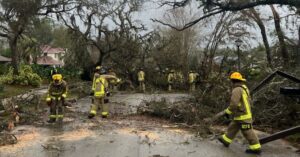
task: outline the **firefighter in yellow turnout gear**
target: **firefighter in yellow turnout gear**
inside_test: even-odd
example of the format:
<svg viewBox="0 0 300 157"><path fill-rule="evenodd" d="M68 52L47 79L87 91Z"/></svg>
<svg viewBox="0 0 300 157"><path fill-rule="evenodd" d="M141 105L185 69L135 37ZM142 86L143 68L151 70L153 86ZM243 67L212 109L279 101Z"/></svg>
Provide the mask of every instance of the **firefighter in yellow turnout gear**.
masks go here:
<svg viewBox="0 0 300 157"><path fill-rule="evenodd" d="M50 108L50 113L48 122L50 123L54 123L56 120L57 119L61 121L62 121L64 115L63 114L63 108L65 100L67 96L67 83L62 79L62 75L60 74L55 74L52 76L53 82L50 83L48 90L48 94L46 100L47 103Z"/></svg>
<svg viewBox="0 0 300 157"><path fill-rule="evenodd" d="M235 72L231 74L230 78L232 82L234 87L232 91L231 100L229 107L224 111L226 116L231 115L234 117L232 121L229 125L226 133L217 139L227 147L231 144L237 133L238 133L240 129L242 133L249 143L249 149L246 150L246 153L259 154L261 153L261 146L260 144L257 136L253 130L252 123L251 101L249 90L245 84L246 81L239 72Z"/></svg>
<svg viewBox="0 0 300 157"><path fill-rule="evenodd" d="M144 73L143 68L140 68L140 70L137 75L138 76L139 86L140 90L143 92L145 92L145 71Z"/></svg>
<svg viewBox="0 0 300 157"><path fill-rule="evenodd" d="M91 118L93 118L97 113L98 109L102 110L101 111L101 115L104 119L105 118L109 115L109 105L104 101L107 96L109 92L108 91L109 82L107 81L112 81L113 79L116 83L120 83L121 81L120 79L115 76L109 75L107 75L107 72L105 68L101 67L100 71L99 69L99 74L97 71L94 76L92 88L93 92L93 100L90 112L88 117Z"/></svg>
<svg viewBox="0 0 300 157"><path fill-rule="evenodd" d="M191 70L189 73L188 77L188 81L190 88L190 92L191 92L195 91L196 87L196 80L198 76L198 73L195 72Z"/></svg>
<svg viewBox="0 0 300 157"><path fill-rule="evenodd" d="M172 91L172 87L174 83L175 79L175 70L171 70L167 77L168 85L168 91Z"/></svg>
<svg viewBox="0 0 300 157"><path fill-rule="evenodd" d="M101 111L101 116L105 118L108 116L109 109L108 104L105 104L104 101L106 95L106 91L108 87L108 83L106 79L100 75L106 74L105 69L101 68L97 74L97 71L94 75L92 88L93 92L93 103L91 107L90 113L88 117L91 118L93 118L97 113L98 109L102 110Z"/></svg>
<svg viewBox="0 0 300 157"><path fill-rule="evenodd" d="M95 86L96 74L97 76L100 75L100 71L102 67L101 66L97 66L95 69L93 78L92 87L92 96L94 94Z"/></svg>

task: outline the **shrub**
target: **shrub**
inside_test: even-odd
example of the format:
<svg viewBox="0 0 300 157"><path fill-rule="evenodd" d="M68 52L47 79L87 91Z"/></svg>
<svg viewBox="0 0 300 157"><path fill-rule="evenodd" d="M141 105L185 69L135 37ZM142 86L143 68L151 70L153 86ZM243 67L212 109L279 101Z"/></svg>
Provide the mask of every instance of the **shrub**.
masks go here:
<svg viewBox="0 0 300 157"><path fill-rule="evenodd" d="M62 74L64 79L67 80L73 80L74 78L77 79L75 78L80 78L81 70L77 68L57 68L58 72ZM53 68L51 67L47 67L39 65L31 65L33 72L38 74L38 75L44 79L50 79L50 75L51 71Z"/></svg>
<svg viewBox="0 0 300 157"><path fill-rule="evenodd" d="M7 84L25 85L39 86L41 84L42 80L40 76L32 71L32 68L28 65L22 65L20 66L19 75L15 76L13 74L13 70L12 66L11 69L10 67L7 74L0 77L0 83Z"/></svg>

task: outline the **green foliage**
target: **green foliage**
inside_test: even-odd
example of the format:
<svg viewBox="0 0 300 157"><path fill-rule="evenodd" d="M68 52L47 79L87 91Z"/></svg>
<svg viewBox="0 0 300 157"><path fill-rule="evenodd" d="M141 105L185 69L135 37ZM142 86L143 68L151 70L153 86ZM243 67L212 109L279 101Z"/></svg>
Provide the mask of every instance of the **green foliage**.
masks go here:
<svg viewBox="0 0 300 157"><path fill-rule="evenodd" d="M21 65L19 73L17 76L13 75L13 69L14 68L10 67L7 74L5 75L0 76L0 83L12 85L10 84L21 85L27 86L28 85L34 86L38 86L41 84L42 80L40 76L32 71L32 68L28 65Z"/></svg>
<svg viewBox="0 0 300 157"><path fill-rule="evenodd" d="M57 68L58 72L62 74L63 75L63 79L68 80L78 79L79 78L81 74L81 70L79 68L69 67L67 68ZM38 75L44 79L51 79L50 75L51 71L54 68L50 67L46 67L41 65L33 64L35 65L31 65L33 71L38 74Z"/></svg>
<svg viewBox="0 0 300 157"><path fill-rule="evenodd" d="M50 72L52 68L48 67L45 67L41 65L40 65L35 64L31 65L33 71L38 74L41 78L45 79L50 78Z"/></svg>
<svg viewBox="0 0 300 157"><path fill-rule="evenodd" d="M39 45L37 41L37 39L29 37L24 35L22 39L19 40L18 47L19 51L23 52L22 53L21 58L22 58L24 63L29 64L32 57L34 61L35 61L40 54L40 50Z"/></svg>
<svg viewBox="0 0 300 157"><path fill-rule="evenodd" d="M66 80L70 80L79 79L81 74L82 74L82 72L79 68L69 67L67 68L65 68L61 69L61 73L62 73L64 79Z"/></svg>
<svg viewBox="0 0 300 157"><path fill-rule="evenodd" d="M11 57L11 50L8 48L1 50L1 55L5 57Z"/></svg>
<svg viewBox="0 0 300 157"><path fill-rule="evenodd" d="M59 47L68 48L70 49L72 45L72 40L71 42L72 37L69 31L66 27L62 26L60 26L54 29L53 30L52 37L53 35L53 46Z"/></svg>
<svg viewBox="0 0 300 157"><path fill-rule="evenodd" d="M0 64L0 75L6 74L9 68L9 65L7 64Z"/></svg>
<svg viewBox="0 0 300 157"><path fill-rule="evenodd" d="M53 23L54 23L52 19L48 18L44 18L42 19L38 18L34 18L33 20L33 24L32 29L31 27L29 34L30 32L30 37L36 38L38 42L42 45L51 43L53 40Z"/></svg>

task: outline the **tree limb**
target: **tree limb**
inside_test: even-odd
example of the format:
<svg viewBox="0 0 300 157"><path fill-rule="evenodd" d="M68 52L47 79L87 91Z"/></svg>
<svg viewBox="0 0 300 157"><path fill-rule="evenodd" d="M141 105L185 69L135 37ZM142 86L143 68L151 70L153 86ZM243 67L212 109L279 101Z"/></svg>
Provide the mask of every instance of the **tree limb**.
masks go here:
<svg viewBox="0 0 300 157"><path fill-rule="evenodd" d="M177 27L172 25L168 23L166 23L162 21L155 19L150 19L154 22L157 22L164 25L168 26L178 31L182 31L190 27L191 27L196 24L200 21L204 19L220 13L224 12L223 10L219 10L214 12L213 12L209 14L203 16L197 19L186 24L181 28L177 28Z"/></svg>

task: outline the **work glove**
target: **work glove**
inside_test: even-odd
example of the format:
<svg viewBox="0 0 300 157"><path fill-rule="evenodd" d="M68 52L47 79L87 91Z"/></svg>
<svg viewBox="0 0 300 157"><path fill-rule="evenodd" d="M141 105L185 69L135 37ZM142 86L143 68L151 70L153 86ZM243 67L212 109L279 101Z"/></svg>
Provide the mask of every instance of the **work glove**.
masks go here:
<svg viewBox="0 0 300 157"><path fill-rule="evenodd" d="M90 94L90 96L93 96L94 95L94 91L91 91Z"/></svg>
<svg viewBox="0 0 300 157"><path fill-rule="evenodd" d="M62 94L62 98L66 98L68 96L66 94Z"/></svg>
<svg viewBox="0 0 300 157"><path fill-rule="evenodd" d="M47 97L46 100L47 105L50 107L51 105L51 98L49 97Z"/></svg>
<svg viewBox="0 0 300 157"><path fill-rule="evenodd" d="M51 98L49 97L47 97L46 100L46 102L51 102Z"/></svg>

